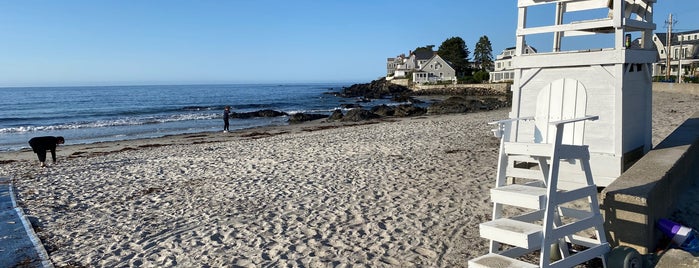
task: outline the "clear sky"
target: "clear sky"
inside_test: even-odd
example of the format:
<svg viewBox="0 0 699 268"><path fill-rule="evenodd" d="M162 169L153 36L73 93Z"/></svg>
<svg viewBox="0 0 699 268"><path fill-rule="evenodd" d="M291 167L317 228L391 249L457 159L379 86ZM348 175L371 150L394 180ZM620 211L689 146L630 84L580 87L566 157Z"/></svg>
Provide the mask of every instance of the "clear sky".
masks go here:
<svg viewBox="0 0 699 268"><path fill-rule="evenodd" d="M449 37L462 37L471 52L480 36L489 36L495 57L503 48L514 46L517 15L516 0L442 0L438 1L392 0L258 0L248 1L228 0L67 0L63 1L39 0L0 0L0 86L116 85L137 84L257 83L314 82L368 82L385 74L386 59L425 45L435 45L435 49ZM657 0L654 18L660 32L665 32L665 22L670 12L676 15L678 31L699 29L699 0ZM552 15L546 14L534 18L549 21Z"/></svg>

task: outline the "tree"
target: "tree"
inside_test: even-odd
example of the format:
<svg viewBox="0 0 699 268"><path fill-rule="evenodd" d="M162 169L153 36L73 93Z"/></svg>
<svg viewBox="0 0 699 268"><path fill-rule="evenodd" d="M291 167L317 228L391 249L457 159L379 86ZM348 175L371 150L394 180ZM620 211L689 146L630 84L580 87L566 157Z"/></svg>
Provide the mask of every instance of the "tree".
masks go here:
<svg viewBox="0 0 699 268"><path fill-rule="evenodd" d="M424 51L427 52L433 52L433 49L434 45L428 45L424 47L419 47L414 50L413 53L416 53Z"/></svg>
<svg viewBox="0 0 699 268"><path fill-rule="evenodd" d="M484 35L479 40L475 47L474 52L474 61L479 68L486 71L491 69L493 65L492 48L491 42L489 41L488 37Z"/></svg>
<svg viewBox="0 0 699 268"><path fill-rule="evenodd" d="M463 39L459 37L452 37L445 40L440 46L437 52L441 57L452 65L456 72L457 76L464 76L470 73L470 69L468 65L468 59L470 53Z"/></svg>

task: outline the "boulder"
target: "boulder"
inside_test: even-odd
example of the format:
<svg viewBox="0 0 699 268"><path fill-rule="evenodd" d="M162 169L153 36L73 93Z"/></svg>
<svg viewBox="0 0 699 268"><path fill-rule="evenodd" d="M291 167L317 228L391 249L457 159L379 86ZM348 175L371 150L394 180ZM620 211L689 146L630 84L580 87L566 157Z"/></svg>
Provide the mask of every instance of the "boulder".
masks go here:
<svg viewBox="0 0 699 268"><path fill-rule="evenodd" d="M260 110L258 111L241 113L233 112L230 113L230 118L237 119L244 119L256 117L276 117L289 115L287 114L288 113L271 110Z"/></svg>
<svg viewBox="0 0 699 268"><path fill-rule="evenodd" d="M427 109L409 104L403 104L405 105L400 105L396 107L394 115L396 116L403 117L418 116L423 115L427 113Z"/></svg>
<svg viewBox="0 0 699 268"><path fill-rule="evenodd" d="M431 104L427 109L427 113L432 114L440 114L463 113L470 112L475 110L479 110L481 106L482 102L478 100L469 100L463 97L458 96L454 96L447 99L441 102Z"/></svg>
<svg viewBox="0 0 699 268"><path fill-rule="evenodd" d="M371 83L365 84L355 84L349 87L343 89L339 96L350 98L351 97L360 97L372 99L376 99L383 98L383 96L390 96L402 93L412 92L410 89L404 86L393 84L388 81L384 78L380 78L382 79L372 81Z"/></svg>
<svg viewBox="0 0 699 268"><path fill-rule="evenodd" d="M298 113L291 115L288 120L289 124L296 124L319 119L327 118L327 115L319 114L311 114Z"/></svg>
<svg viewBox="0 0 699 268"><path fill-rule="evenodd" d="M348 111L346 115L342 117L342 121L349 121L356 122L369 120L373 119L380 118L380 116L371 112L367 110L361 109L353 109L349 111Z"/></svg>
<svg viewBox="0 0 699 268"><path fill-rule="evenodd" d="M337 109L333 111L333 112L328 118L329 121L338 121L342 119L343 118L343 114L341 110L339 109Z"/></svg>
<svg viewBox="0 0 699 268"><path fill-rule="evenodd" d="M382 105L376 106L374 107L370 110L371 112L380 116L393 116L395 113L395 108L384 104Z"/></svg>

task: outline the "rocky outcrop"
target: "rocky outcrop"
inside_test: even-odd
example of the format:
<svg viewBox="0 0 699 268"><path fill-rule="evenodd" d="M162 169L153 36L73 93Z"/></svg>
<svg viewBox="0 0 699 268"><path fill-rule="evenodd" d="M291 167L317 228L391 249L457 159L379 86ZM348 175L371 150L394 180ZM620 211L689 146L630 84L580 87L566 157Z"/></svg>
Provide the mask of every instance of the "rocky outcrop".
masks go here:
<svg viewBox="0 0 699 268"><path fill-rule="evenodd" d="M394 116L401 117L419 116L427 113L427 109L424 108L405 104L407 105L399 105L395 110Z"/></svg>
<svg viewBox="0 0 699 268"><path fill-rule="evenodd" d="M404 104L402 105L394 106L382 105L374 107L370 110L373 113L383 117L388 116L404 117L417 116L423 115L427 113L427 109L410 104Z"/></svg>
<svg viewBox="0 0 699 268"><path fill-rule="evenodd" d="M294 113L296 114L292 114L287 121L291 124L296 124L319 119L327 118L327 115L319 114L314 114Z"/></svg>
<svg viewBox="0 0 699 268"><path fill-rule="evenodd" d="M337 109L333 111L333 112L328 118L329 121L338 121L342 119L344 115L340 109Z"/></svg>
<svg viewBox="0 0 699 268"><path fill-rule="evenodd" d="M347 121L356 122L363 121L380 118L380 116L371 112L367 110L361 109L353 109L348 111L346 115L344 115L341 121Z"/></svg>
<svg viewBox="0 0 699 268"><path fill-rule="evenodd" d="M271 110L260 110L258 111L241 113L231 112L230 114L230 118L235 119L245 119L257 117L270 117L287 116L288 114L284 112L282 112Z"/></svg>
<svg viewBox="0 0 699 268"><path fill-rule="evenodd" d="M342 92L337 95L348 98L361 97L371 99L378 99L386 97L386 96L391 97L395 95L401 95L401 93L408 93L412 91L407 87L394 84L391 83L384 78L380 78L382 79L372 81L371 83L365 84L355 84L347 88L343 88Z"/></svg>
<svg viewBox="0 0 699 268"><path fill-rule="evenodd" d="M395 108L384 104L378 106L372 107L371 112L380 116L393 116L395 113Z"/></svg>
<svg viewBox="0 0 699 268"><path fill-rule="evenodd" d="M507 106L507 101L502 101L496 98L474 99L470 99L459 96L453 96L441 102L431 104L427 109L427 114L441 114L460 113L464 113L482 110L491 110Z"/></svg>

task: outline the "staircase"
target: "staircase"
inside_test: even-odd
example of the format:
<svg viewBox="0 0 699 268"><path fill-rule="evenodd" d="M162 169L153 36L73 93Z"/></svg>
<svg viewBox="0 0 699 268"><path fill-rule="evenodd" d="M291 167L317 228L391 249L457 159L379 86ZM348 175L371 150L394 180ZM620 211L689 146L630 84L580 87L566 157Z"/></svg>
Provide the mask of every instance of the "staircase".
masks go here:
<svg viewBox="0 0 699 268"><path fill-rule="evenodd" d="M469 261L469 267L571 267L598 257L605 263L604 255L611 250L603 232L603 219L600 213L597 197L597 188L593 182L589 162L589 153L587 145L578 145L562 144L563 125L586 120L597 120L596 115L581 118L549 122L556 132L556 137L553 143L530 143L501 141L498 173L496 187L490 190L491 199L494 204L492 221L480 224L480 236L490 240L490 249L488 254ZM559 165L563 161L579 165L584 173L584 186L576 188L558 188ZM524 161L538 165L538 170L528 168L524 171L515 171L512 162L514 158L520 163ZM498 135L515 120L509 119L496 122L499 128L493 131ZM506 179L514 173L526 182L507 184ZM534 259L536 251L540 251L538 265L524 261ZM590 231L594 232L593 238L586 236ZM528 259L519 258L529 254ZM506 218L505 214L514 214ZM587 209L580 209L581 204Z"/></svg>

